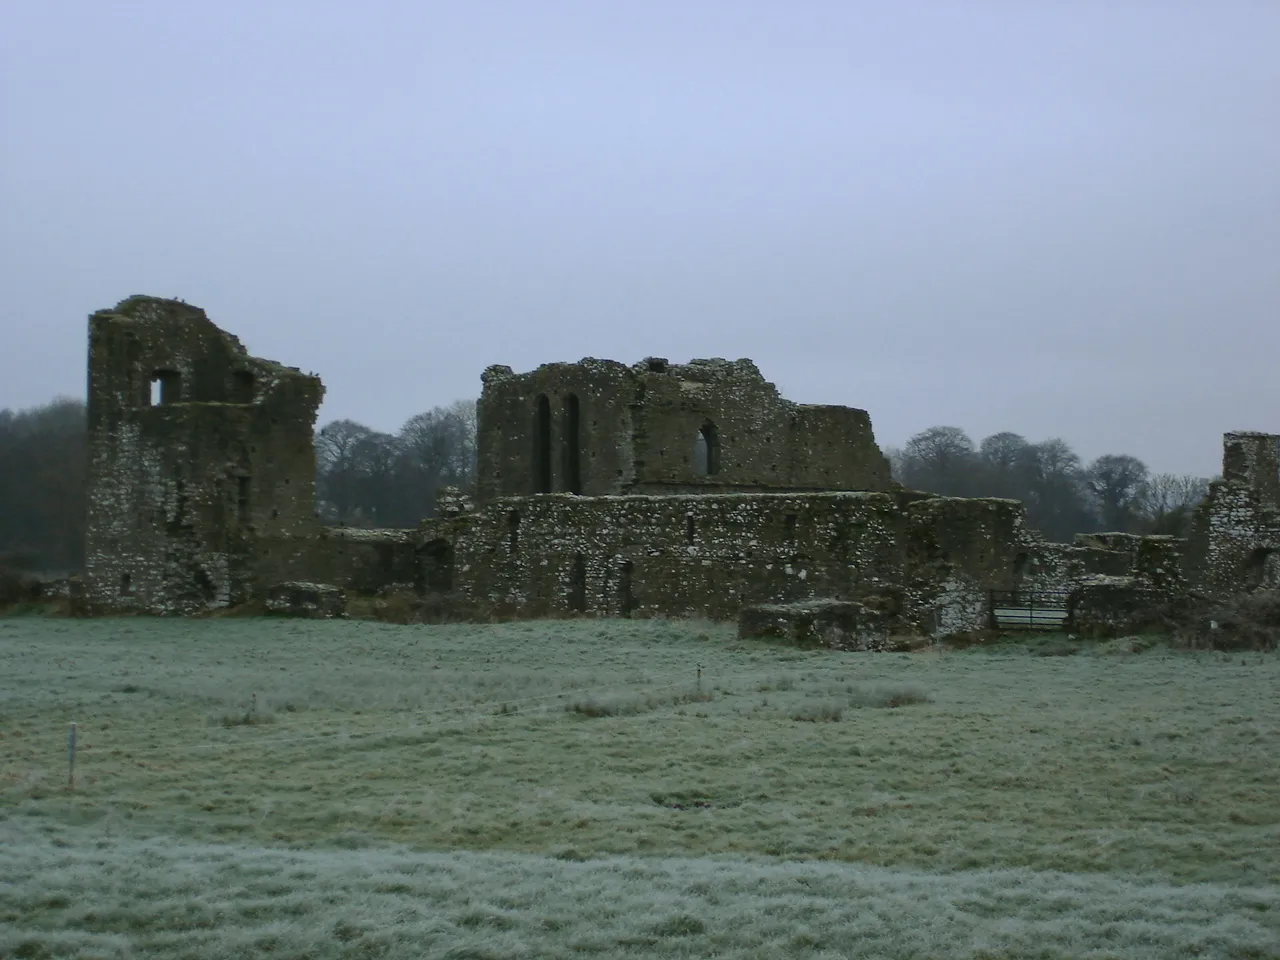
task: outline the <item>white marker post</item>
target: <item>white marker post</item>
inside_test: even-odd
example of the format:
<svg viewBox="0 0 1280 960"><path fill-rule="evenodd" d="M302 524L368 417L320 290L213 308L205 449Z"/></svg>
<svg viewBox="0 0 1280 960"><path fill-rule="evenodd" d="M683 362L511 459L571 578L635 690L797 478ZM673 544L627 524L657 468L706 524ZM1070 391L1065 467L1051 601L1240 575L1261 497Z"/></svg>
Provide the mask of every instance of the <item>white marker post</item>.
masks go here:
<svg viewBox="0 0 1280 960"><path fill-rule="evenodd" d="M68 750L69 772L68 789L74 792L75 786L75 760L77 733L77 724L73 721L70 725L68 735Z"/></svg>

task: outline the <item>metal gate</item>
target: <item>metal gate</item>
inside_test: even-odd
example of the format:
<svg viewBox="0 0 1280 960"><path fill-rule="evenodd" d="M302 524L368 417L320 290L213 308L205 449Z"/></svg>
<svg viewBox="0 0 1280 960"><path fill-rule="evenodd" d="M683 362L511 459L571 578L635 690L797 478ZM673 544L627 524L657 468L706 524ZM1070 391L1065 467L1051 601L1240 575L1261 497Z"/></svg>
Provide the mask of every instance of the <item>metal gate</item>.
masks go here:
<svg viewBox="0 0 1280 960"><path fill-rule="evenodd" d="M990 625L995 629L1067 630L1070 621L1069 594L1064 591L1005 591L991 590L989 596Z"/></svg>

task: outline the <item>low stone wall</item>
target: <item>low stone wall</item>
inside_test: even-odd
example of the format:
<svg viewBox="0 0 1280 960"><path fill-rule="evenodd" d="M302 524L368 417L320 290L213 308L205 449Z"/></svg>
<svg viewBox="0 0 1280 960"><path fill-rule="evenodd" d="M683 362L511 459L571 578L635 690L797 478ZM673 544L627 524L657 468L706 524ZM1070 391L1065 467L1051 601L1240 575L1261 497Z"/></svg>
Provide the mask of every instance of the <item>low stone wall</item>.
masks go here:
<svg viewBox="0 0 1280 960"><path fill-rule="evenodd" d="M276 582L301 581L333 584L353 593L371 595L380 593L391 584L404 584L414 589L421 587L421 577L416 531L386 529L322 528L316 537L263 538L259 543L256 577L260 592Z"/></svg>
<svg viewBox="0 0 1280 960"><path fill-rule="evenodd" d="M470 607L508 618L585 614L607 616L692 616L733 621L744 604L789 603L820 598L859 602L874 597L893 596L904 620L923 632L957 632L981 628L986 622L986 591L993 587L1010 590L1017 580L1019 559L1031 547L1020 504L1014 501L932 498L884 493L589 497L554 495L497 500L464 517L426 522L419 533L427 574L458 592Z"/></svg>

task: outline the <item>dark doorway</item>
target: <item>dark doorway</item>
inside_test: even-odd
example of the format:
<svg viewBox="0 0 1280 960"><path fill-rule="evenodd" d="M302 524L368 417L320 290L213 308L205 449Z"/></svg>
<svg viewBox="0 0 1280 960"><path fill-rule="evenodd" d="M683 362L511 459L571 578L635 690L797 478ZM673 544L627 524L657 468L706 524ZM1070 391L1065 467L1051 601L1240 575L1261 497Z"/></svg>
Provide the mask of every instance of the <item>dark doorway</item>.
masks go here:
<svg viewBox="0 0 1280 960"><path fill-rule="evenodd" d="M580 414L580 403L578 397L571 393L566 396L564 404L564 425L562 457L563 481L564 491L575 494L582 493L581 476Z"/></svg>
<svg viewBox="0 0 1280 960"><path fill-rule="evenodd" d="M1270 581L1280 572L1280 559L1280 552L1266 548L1257 548L1251 553L1246 562L1242 580L1244 588L1249 593L1271 585Z"/></svg>
<svg viewBox="0 0 1280 960"><path fill-rule="evenodd" d="M550 493L552 489L551 446L551 411L550 402L546 395L541 395L537 398L534 417L533 486L533 493Z"/></svg>
<svg viewBox="0 0 1280 960"><path fill-rule="evenodd" d="M433 593L450 593L453 587L454 553L451 543L442 539L437 539L428 542L422 549L420 559L423 583L427 591Z"/></svg>

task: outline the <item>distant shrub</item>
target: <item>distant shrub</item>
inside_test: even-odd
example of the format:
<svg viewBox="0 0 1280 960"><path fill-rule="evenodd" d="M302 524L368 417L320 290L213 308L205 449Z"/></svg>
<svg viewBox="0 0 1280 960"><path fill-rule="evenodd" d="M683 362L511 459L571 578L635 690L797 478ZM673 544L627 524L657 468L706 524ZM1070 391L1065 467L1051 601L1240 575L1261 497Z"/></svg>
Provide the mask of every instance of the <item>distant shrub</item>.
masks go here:
<svg viewBox="0 0 1280 960"><path fill-rule="evenodd" d="M771 677L759 683L756 688L758 692L783 691L783 692L792 690L795 686L795 677L785 674L777 677Z"/></svg>
<svg viewBox="0 0 1280 960"><path fill-rule="evenodd" d="M1157 645L1157 639L1149 636L1125 636L1101 643L1096 647L1094 652L1099 655L1136 654L1143 653Z"/></svg>
<svg viewBox="0 0 1280 960"><path fill-rule="evenodd" d="M852 689L848 701L850 706L856 708L893 708L915 704L930 702L932 698L925 690L913 685L878 685L867 687L856 687Z"/></svg>
<svg viewBox="0 0 1280 960"><path fill-rule="evenodd" d="M368 616L379 621L404 625L413 624L436 624L474 621L474 612L461 601L452 595L440 593L417 594L405 591L395 591L369 605L357 602L349 606L349 614L357 616Z"/></svg>
<svg viewBox="0 0 1280 960"><path fill-rule="evenodd" d="M229 709L211 718L211 722L215 725L226 727L251 726L270 724L275 722L275 713L264 704L260 704L255 694L247 704Z"/></svg>
<svg viewBox="0 0 1280 960"><path fill-rule="evenodd" d="M37 577L10 567L0 565L0 609L34 607L41 600L43 592L43 583Z"/></svg>
<svg viewBox="0 0 1280 960"><path fill-rule="evenodd" d="M637 715L668 706L710 701L714 696L708 691L695 689L664 696L643 695L588 696L568 702L565 706L566 711L592 718Z"/></svg>
<svg viewBox="0 0 1280 960"><path fill-rule="evenodd" d="M843 715L843 706L838 703L827 701L817 701L802 704L791 709L788 715L792 720L804 722L837 722L841 720Z"/></svg>
<svg viewBox="0 0 1280 960"><path fill-rule="evenodd" d="M1196 614L1174 632L1174 644L1189 649L1204 649L1224 651L1262 651L1280 649L1280 590L1266 590L1240 596Z"/></svg>
<svg viewBox="0 0 1280 960"><path fill-rule="evenodd" d="M1054 640L1040 646L1034 651L1040 656L1070 656L1079 653L1081 649L1079 645L1066 640Z"/></svg>

